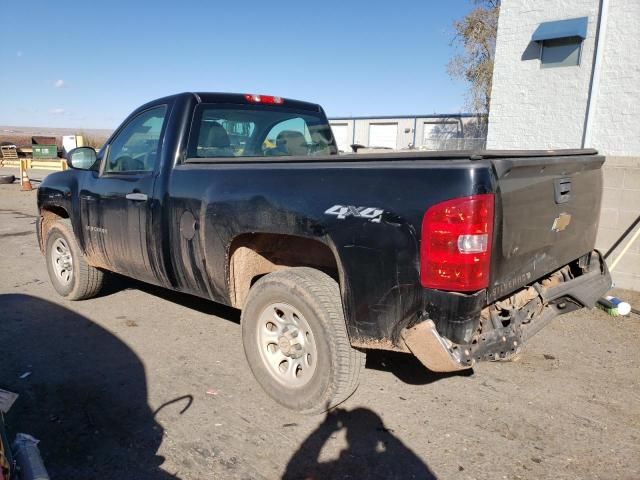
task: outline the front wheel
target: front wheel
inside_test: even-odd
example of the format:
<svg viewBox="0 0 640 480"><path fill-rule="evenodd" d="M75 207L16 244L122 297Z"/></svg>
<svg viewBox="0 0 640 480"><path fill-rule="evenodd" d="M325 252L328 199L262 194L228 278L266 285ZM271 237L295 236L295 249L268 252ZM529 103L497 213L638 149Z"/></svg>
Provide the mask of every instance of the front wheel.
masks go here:
<svg viewBox="0 0 640 480"><path fill-rule="evenodd" d="M53 224L48 231L45 241L46 247L45 251L48 273L53 286L57 293L70 300L80 300L94 297L99 291L103 283L104 276L103 272L87 264L81 252L73 233L70 220L62 219Z"/></svg>
<svg viewBox="0 0 640 480"><path fill-rule="evenodd" d="M327 410L348 398L357 388L359 375L365 361L365 354L352 348L348 339L338 284L331 277L317 270L304 267L296 267L269 274L263 277L251 288L241 319L244 350L250 367L256 379L267 393L278 402L288 408L306 413L317 413Z"/></svg>

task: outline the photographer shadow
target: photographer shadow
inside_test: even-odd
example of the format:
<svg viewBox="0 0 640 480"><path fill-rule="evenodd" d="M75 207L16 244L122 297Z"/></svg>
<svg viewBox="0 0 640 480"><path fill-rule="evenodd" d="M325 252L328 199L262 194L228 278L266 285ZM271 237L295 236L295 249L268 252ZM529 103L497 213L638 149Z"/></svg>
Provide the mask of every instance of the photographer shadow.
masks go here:
<svg viewBox="0 0 640 480"><path fill-rule="evenodd" d="M367 408L357 408L350 411L338 408L327 413L323 422L300 446L288 463L283 479L287 480L312 479L423 479L428 480L437 478L426 464L409 448L400 441L384 424L379 415ZM330 439L344 428L348 445L340 453L338 459L321 462L319 458L323 447Z"/></svg>
<svg viewBox="0 0 640 480"><path fill-rule="evenodd" d="M120 339L87 318L59 305L33 296L21 294L0 294L0 380L2 386L20 395L6 417L9 429L15 434L19 431L27 432L40 440L39 446L47 469L52 478L167 480L178 478L160 468L165 459L156 453L162 442L164 430L155 418L156 413L149 407L145 367L141 359ZM188 409L193 398L187 395L166 402L162 407Z"/></svg>

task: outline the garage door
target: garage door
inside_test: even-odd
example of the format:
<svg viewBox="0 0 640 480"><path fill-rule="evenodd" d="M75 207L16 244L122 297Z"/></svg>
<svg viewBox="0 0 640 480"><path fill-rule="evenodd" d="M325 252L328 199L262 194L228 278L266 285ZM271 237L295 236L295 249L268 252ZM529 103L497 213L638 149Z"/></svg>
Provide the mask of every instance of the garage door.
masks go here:
<svg viewBox="0 0 640 480"><path fill-rule="evenodd" d="M339 150L345 152L351 152L350 144L352 143L351 138L351 132L348 124L344 123L331 123L331 128Z"/></svg>
<svg viewBox="0 0 640 480"><path fill-rule="evenodd" d="M397 148L397 135L398 123L386 123L384 124L370 124L369 129L369 147L385 147L395 149Z"/></svg>
<svg viewBox="0 0 640 480"><path fill-rule="evenodd" d="M436 122L438 123L425 122L423 132L423 146L428 149L433 150L448 150L457 149L458 139L460 136L459 122Z"/></svg>

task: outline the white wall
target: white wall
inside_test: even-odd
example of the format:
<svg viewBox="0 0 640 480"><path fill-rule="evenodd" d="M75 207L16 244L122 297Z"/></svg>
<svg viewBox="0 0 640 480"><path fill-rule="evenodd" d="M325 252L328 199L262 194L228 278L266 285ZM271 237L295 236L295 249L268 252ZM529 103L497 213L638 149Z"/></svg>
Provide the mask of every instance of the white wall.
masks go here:
<svg viewBox="0 0 640 480"><path fill-rule="evenodd" d="M596 28L598 0L503 0L500 13L487 144L487 148L502 149L526 149L577 148L581 146L588 94ZM585 16L589 18L587 36L582 45L581 62L580 66L541 69L538 54L538 45L531 42L532 34L541 22L560 20Z"/></svg>
<svg viewBox="0 0 640 480"><path fill-rule="evenodd" d="M596 248L604 252L608 251L640 214L640 157L620 156L607 156L604 171L604 185L602 203ZM612 274L616 286L640 291L640 240L631 246ZM618 256L626 245L626 240L611 254L609 263Z"/></svg>
<svg viewBox="0 0 640 480"><path fill-rule="evenodd" d="M600 83L595 101L595 112L592 128L592 145L605 155L628 156L640 156L640 0L609 0L608 20L604 39L605 43L600 72Z"/></svg>
<svg viewBox="0 0 640 480"><path fill-rule="evenodd" d="M581 147L593 57L599 0L503 0L500 15L487 146L496 149L574 148ZM609 12L600 45L601 51L600 81L592 96L593 105L591 145L605 155L603 199L596 247L605 253L640 214L640 0L608 0ZM580 17L589 17L587 37L583 42L581 66L541 69L539 59L523 59L523 54L529 48L532 33L541 22ZM640 242L636 242L612 274L617 286L640 290ZM619 255L626 241L611 254L611 260Z"/></svg>
<svg viewBox="0 0 640 480"><path fill-rule="evenodd" d="M449 116L440 115L431 117L427 116L403 118L372 117L368 118L330 118L330 125L341 125L347 123L353 132L354 143L372 147L369 136L371 125L380 124L397 124L397 150L408 149L415 142L414 148L420 148L423 144L425 124L439 124L453 122L461 125L461 133L465 139L478 139L478 141L459 142L459 146L453 141L448 149L479 149L484 148L484 139L486 135L483 129L478 127L478 118L474 116L461 116L453 113ZM446 148L445 145L438 148Z"/></svg>
<svg viewBox="0 0 640 480"><path fill-rule="evenodd" d="M499 149L576 148L581 146L586 112L593 57L599 0L536 0L503 0L500 14L487 147ZM595 106L593 116L591 145L605 155L626 156L640 156L640 0L610 0L605 33L600 48L603 48L599 85L592 97ZM531 35L541 22L572 18L585 16L589 19L587 37L583 44L580 66L540 69L540 61L536 57L537 45L530 42Z"/></svg>

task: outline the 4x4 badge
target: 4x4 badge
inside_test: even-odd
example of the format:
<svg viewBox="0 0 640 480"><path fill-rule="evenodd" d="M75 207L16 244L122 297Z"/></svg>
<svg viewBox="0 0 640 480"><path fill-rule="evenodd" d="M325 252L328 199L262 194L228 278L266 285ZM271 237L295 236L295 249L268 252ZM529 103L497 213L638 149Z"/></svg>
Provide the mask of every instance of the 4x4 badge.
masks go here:
<svg viewBox="0 0 640 480"><path fill-rule="evenodd" d="M367 219L375 223L380 223L384 210L372 207L358 207L352 206L334 205L325 211L324 214L337 216L338 219L344 219L350 216Z"/></svg>
<svg viewBox="0 0 640 480"><path fill-rule="evenodd" d="M571 215L566 213L561 213L558 217L554 219L554 222L552 228L553 231L558 232L563 231L570 224L571 220Z"/></svg>

